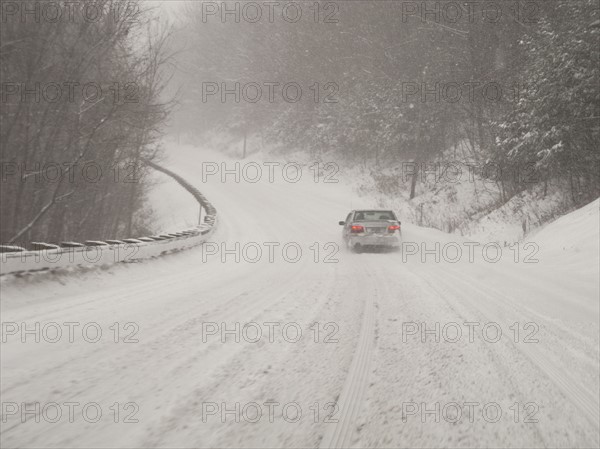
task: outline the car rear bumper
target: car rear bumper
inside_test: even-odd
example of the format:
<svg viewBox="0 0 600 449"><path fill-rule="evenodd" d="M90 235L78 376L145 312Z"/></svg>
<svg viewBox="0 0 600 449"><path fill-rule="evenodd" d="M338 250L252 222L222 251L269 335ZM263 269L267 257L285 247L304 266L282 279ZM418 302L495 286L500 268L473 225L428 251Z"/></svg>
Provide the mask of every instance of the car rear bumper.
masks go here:
<svg viewBox="0 0 600 449"><path fill-rule="evenodd" d="M394 234L389 235L381 234L371 234L373 235L368 235L360 236L362 235L351 236L349 240L350 245L354 247L358 244L362 246L372 246L395 247L399 247L401 244L401 240L399 236Z"/></svg>

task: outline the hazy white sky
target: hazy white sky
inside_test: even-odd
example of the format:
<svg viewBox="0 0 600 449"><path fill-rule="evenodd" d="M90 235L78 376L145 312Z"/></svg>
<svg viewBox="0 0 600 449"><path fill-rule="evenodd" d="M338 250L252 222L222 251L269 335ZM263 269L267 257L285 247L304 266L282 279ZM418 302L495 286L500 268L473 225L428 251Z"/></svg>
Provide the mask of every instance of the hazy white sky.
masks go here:
<svg viewBox="0 0 600 449"><path fill-rule="evenodd" d="M170 18L173 19L177 10L184 4L191 0L145 0L144 3L159 6L164 13L169 15Z"/></svg>
<svg viewBox="0 0 600 449"><path fill-rule="evenodd" d="M182 4L187 3L190 1L188 0L159 0L158 3L162 3L163 7L169 10L175 10L181 6Z"/></svg>

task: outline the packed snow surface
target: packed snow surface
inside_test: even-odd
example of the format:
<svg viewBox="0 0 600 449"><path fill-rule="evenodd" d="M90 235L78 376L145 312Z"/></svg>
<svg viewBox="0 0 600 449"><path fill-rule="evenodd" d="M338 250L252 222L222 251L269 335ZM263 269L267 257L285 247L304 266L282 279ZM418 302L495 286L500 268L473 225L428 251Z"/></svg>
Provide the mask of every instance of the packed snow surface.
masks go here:
<svg viewBox="0 0 600 449"><path fill-rule="evenodd" d="M351 209L376 206L366 198L358 198L344 173L320 172L303 163L301 178L295 183L297 166L274 165L272 183L264 160L237 160L206 150L183 146L170 148L168 166L196 185L218 209L219 228L205 246L154 260L70 273L40 274L20 278L2 277L2 377L2 447L460 447L599 447L599 201L593 203L550 224L515 247L473 241L402 221L403 252L351 254L343 245L339 223ZM197 212L185 191L164 181L152 196L158 219L167 228L193 223ZM235 170L240 161L240 177L211 175L215 167ZM256 181L257 165L262 168L262 176Z"/></svg>

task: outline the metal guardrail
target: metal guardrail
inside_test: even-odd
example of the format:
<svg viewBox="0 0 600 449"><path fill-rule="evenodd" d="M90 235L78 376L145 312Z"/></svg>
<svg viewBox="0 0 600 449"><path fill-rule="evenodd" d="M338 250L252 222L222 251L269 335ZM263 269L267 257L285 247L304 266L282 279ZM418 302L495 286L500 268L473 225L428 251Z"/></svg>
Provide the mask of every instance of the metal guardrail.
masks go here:
<svg viewBox="0 0 600 449"><path fill-rule="evenodd" d="M45 271L76 266L89 266L106 265L121 262L128 262L162 256L166 254L191 248L205 242L215 229L217 221L217 213L215 208L197 189L176 173L150 161L144 161L151 167L175 179L178 183L194 196L206 214L202 223L195 227L177 232L134 238L101 240L89 240L83 243L75 242L64 242L58 245L41 242L32 242L29 249L12 245L0 245L0 276L28 272Z"/></svg>

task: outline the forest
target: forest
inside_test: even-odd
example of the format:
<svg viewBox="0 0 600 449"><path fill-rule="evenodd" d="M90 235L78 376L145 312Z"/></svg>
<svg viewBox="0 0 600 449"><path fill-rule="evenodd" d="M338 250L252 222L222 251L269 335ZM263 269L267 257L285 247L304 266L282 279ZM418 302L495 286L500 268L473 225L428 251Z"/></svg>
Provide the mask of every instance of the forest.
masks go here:
<svg viewBox="0 0 600 449"><path fill-rule="evenodd" d="M504 1L500 2L416 1L204 2L182 3L169 19L147 3L103 0L96 20L76 20L91 13L79 2L72 20L49 21L3 7L0 55L2 65L1 159L2 165L1 238L4 243L24 239L107 238L144 230L150 220L145 202L148 185L144 160L160 158L161 137L165 131L200 145L213 135L227 136L241 146L246 139L286 152L302 151L316 160L339 160L351 166L367 167L381 191L403 189L408 200L414 199L427 164L458 160L472 165L481 177L492 179L499 191L493 207L498 207L528 189L559 192L571 209L587 203L600 195L600 154L598 150L600 106L600 17L597 0ZM405 187L384 171L412 164L410 183Z"/></svg>

